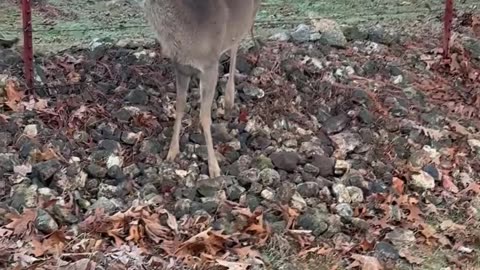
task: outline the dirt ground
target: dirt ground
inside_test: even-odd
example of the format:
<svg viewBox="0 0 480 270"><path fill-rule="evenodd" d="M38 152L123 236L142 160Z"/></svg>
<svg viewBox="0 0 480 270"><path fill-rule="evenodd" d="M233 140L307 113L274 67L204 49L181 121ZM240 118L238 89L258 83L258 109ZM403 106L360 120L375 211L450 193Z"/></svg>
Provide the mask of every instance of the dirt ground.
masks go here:
<svg viewBox="0 0 480 270"><path fill-rule="evenodd" d="M443 60L439 46L442 26L439 1L297 1L267 1L258 19L263 47L246 47L240 52L237 67L235 117L224 120L223 93L229 68L228 55L222 59L220 81L214 103L212 132L223 176L212 179L208 177L205 142L198 126L198 82L193 80L181 138L181 153L175 162L165 162L174 119L175 84L170 62L162 58L133 3L124 4L88 1L50 1L35 8L35 23L44 24L35 35L37 53L35 98L26 91L19 50L0 47L0 266L4 269L304 269L358 269L369 270L392 269L480 269L480 56L480 14L467 9L474 1L459 3L455 18L451 60ZM0 3L1 34L9 27L18 27L13 1ZM321 26L335 22L317 19L325 15L336 18L337 27L326 29ZM98 29L94 31L49 31L64 29ZM311 27L296 28L303 20Z"/></svg>

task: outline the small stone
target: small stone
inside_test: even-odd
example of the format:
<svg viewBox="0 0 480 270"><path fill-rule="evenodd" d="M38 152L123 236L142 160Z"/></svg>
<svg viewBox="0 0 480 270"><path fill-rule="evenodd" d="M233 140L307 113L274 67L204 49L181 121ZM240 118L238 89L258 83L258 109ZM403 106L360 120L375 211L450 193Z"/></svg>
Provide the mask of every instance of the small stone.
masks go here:
<svg viewBox="0 0 480 270"><path fill-rule="evenodd" d="M229 200L234 201L238 201L242 195L246 192L246 189L243 187L239 185L232 185L228 187L226 191L227 197Z"/></svg>
<svg viewBox="0 0 480 270"><path fill-rule="evenodd" d="M351 198L349 193L345 185L341 184L335 184L332 186L332 190L339 203L351 203Z"/></svg>
<svg viewBox="0 0 480 270"><path fill-rule="evenodd" d="M270 158L263 155L259 155L254 161L255 167L262 171L263 170L269 168L273 169L274 167L274 166Z"/></svg>
<svg viewBox="0 0 480 270"><path fill-rule="evenodd" d="M216 213L217 210L219 206L219 203L217 199L209 197L210 198L202 198L201 208L207 212L207 213L212 214Z"/></svg>
<svg viewBox="0 0 480 270"><path fill-rule="evenodd" d="M434 178L435 181L439 181L441 178L441 174L435 165L436 164L429 163L431 164L428 164L423 167L423 171L427 173Z"/></svg>
<svg viewBox="0 0 480 270"><path fill-rule="evenodd" d="M37 197L38 185L30 185L20 184L12 187L12 197L10 200L10 206L18 211L22 211L24 207L25 208L32 208L37 206L37 202L38 196Z"/></svg>
<svg viewBox="0 0 480 270"><path fill-rule="evenodd" d="M204 197L215 197L218 191L222 189L224 184L221 178L220 177L218 178L212 178L201 180L197 182L197 192Z"/></svg>
<svg viewBox="0 0 480 270"><path fill-rule="evenodd" d="M252 85L247 85L243 87L243 93L248 96L256 99L260 99L264 97L265 95L265 94L264 90L261 89Z"/></svg>
<svg viewBox="0 0 480 270"><path fill-rule="evenodd" d="M473 151L477 153L478 154L480 154L480 140L474 139L471 139L467 140L467 141L472 150Z"/></svg>
<svg viewBox="0 0 480 270"><path fill-rule="evenodd" d="M60 162L58 160L54 159L38 163L33 166L32 171L33 174L38 176L40 180L44 182L48 180L56 173L60 170L62 166Z"/></svg>
<svg viewBox="0 0 480 270"><path fill-rule="evenodd" d="M35 228L45 234L49 234L58 230L59 226L55 220L49 213L44 210L40 208L38 209L37 210L37 216L35 220Z"/></svg>
<svg viewBox="0 0 480 270"><path fill-rule="evenodd" d="M304 171L313 175L314 176L315 176L319 175L320 171L320 169L314 165L309 163L304 166Z"/></svg>
<svg viewBox="0 0 480 270"><path fill-rule="evenodd" d="M353 210L349 203L340 203L335 206L336 213L341 217L349 219L353 216Z"/></svg>
<svg viewBox="0 0 480 270"><path fill-rule="evenodd" d="M304 42L309 41L311 33L311 31L310 27L304 24L299 24L296 29L290 34L292 39L295 41L300 42Z"/></svg>
<svg viewBox="0 0 480 270"><path fill-rule="evenodd" d="M179 199L175 204L174 208L175 210L174 215L175 213L176 218L180 218L187 214L189 214L191 210L192 202L191 200L187 199Z"/></svg>
<svg viewBox="0 0 480 270"><path fill-rule="evenodd" d="M107 139L105 140L101 140L99 143L99 147L100 149L108 151L110 153L114 153L116 154L121 153L122 149L120 143L114 140Z"/></svg>
<svg viewBox="0 0 480 270"><path fill-rule="evenodd" d="M38 134L38 128L36 124L29 124L31 125L26 125L24 129L24 135L25 135L30 138L35 138Z"/></svg>
<svg viewBox="0 0 480 270"><path fill-rule="evenodd" d="M314 155L312 159L311 164L318 168L319 168L319 175L323 177L333 176L336 163L334 159L327 156L319 155Z"/></svg>
<svg viewBox="0 0 480 270"><path fill-rule="evenodd" d="M13 143L13 137L11 133L7 132L0 132L0 147L6 147Z"/></svg>
<svg viewBox="0 0 480 270"><path fill-rule="evenodd" d="M260 194L262 198L266 200L273 201L275 197L275 192L272 190L270 189L266 189L262 191L261 192Z"/></svg>
<svg viewBox="0 0 480 270"><path fill-rule="evenodd" d="M275 166L276 167L282 170L284 170L288 172L292 172L296 169L299 162L300 162L300 158L298 154L296 152L286 151L282 151L280 152L276 152L270 155L270 157L272 161Z"/></svg>
<svg viewBox="0 0 480 270"><path fill-rule="evenodd" d="M292 195L291 202L292 208L302 211L306 206L307 208L307 204L305 200L298 192L294 192L293 197Z"/></svg>
<svg viewBox="0 0 480 270"><path fill-rule="evenodd" d="M123 168L123 173L127 176L134 178L140 175L141 172L137 165L134 163L132 163L132 164L128 166Z"/></svg>
<svg viewBox="0 0 480 270"><path fill-rule="evenodd" d="M140 138L140 134L139 133L129 132L122 132L121 137L122 142L129 145L133 145L137 142L138 142Z"/></svg>
<svg viewBox="0 0 480 270"><path fill-rule="evenodd" d="M423 171L420 172L420 173L412 175L412 179L411 184L414 186L423 190L432 189L435 187L435 180L432 176L427 173Z"/></svg>
<svg viewBox="0 0 480 270"><path fill-rule="evenodd" d="M132 104L139 105L146 105L148 102L149 98L147 93L143 90L136 89L131 91L130 91L125 98L125 100Z"/></svg>
<svg viewBox="0 0 480 270"><path fill-rule="evenodd" d="M279 186L278 185L279 183L281 178L280 174L275 170L270 168L265 168L267 169L263 169L259 174L259 177L261 181L264 186L273 187Z"/></svg>
<svg viewBox="0 0 480 270"><path fill-rule="evenodd" d="M96 164L92 163L91 163L87 166L86 170L88 174L92 177L97 178L103 178L105 177L107 173L107 169Z"/></svg>
<svg viewBox="0 0 480 270"><path fill-rule="evenodd" d="M280 203L284 203L285 204L290 202L292 198L296 191L295 188L296 188L295 184L288 182L281 182L279 187L277 190L277 199Z"/></svg>
<svg viewBox="0 0 480 270"><path fill-rule="evenodd" d="M364 201L363 191L358 187L354 186L350 186L346 188L349 194L351 201L351 203L360 203Z"/></svg>
<svg viewBox="0 0 480 270"><path fill-rule="evenodd" d="M269 37L269 40L281 41L286 42L284 41L289 41L291 37L288 33L284 32L279 32L281 33L277 33Z"/></svg>
<svg viewBox="0 0 480 270"><path fill-rule="evenodd" d="M347 40L341 28L338 23L332 20L328 19L320 19L314 21L314 26L315 30L321 33L321 37L320 41L324 44L339 48L345 48L346 44L347 44Z"/></svg>
<svg viewBox="0 0 480 270"><path fill-rule="evenodd" d="M243 186L248 185L255 183L256 183L260 180L259 175L260 171L256 168L253 168L240 172L238 179L239 183Z"/></svg>
<svg viewBox="0 0 480 270"><path fill-rule="evenodd" d="M328 230L329 226L328 218L324 213L320 213L317 209L312 211L308 211L312 213L306 213L302 214L298 217L298 221L297 224L302 228L306 230L311 230L313 235L317 237L320 236Z"/></svg>
<svg viewBox="0 0 480 270"><path fill-rule="evenodd" d="M343 132L341 133L330 136L331 140L335 143L337 147L337 151L343 153L343 156L353 151L362 144L362 139L360 135L356 133L348 132Z"/></svg>
<svg viewBox="0 0 480 270"><path fill-rule="evenodd" d="M345 129L348 124L350 121L350 119L347 114L340 114L330 118L323 123L323 128L327 134L331 134L338 133Z"/></svg>
<svg viewBox="0 0 480 270"><path fill-rule="evenodd" d="M380 242L375 245L375 253L379 255L377 256L382 259L384 259L397 260L399 257L399 253L397 249L394 246L387 242L383 241Z"/></svg>
<svg viewBox="0 0 480 270"><path fill-rule="evenodd" d="M95 209L104 209L106 214L113 214L118 210L118 206L113 202L109 199L104 197L100 197L99 199L92 204L89 210L91 211L95 211Z"/></svg>
<svg viewBox="0 0 480 270"><path fill-rule="evenodd" d="M312 197L316 197L321 188L320 184L316 182L307 182L299 184L298 184L296 189L300 195L307 198Z"/></svg>
<svg viewBox="0 0 480 270"><path fill-rule="evenodd" d="M98 197L113 198L119 198L122 196L123 192L123 188L120 186L106 185L108 184L101 183L98 188Z"/></svg>
<svg viewBox="0 0 480 270"><path fill-rule="evenodd" d="M140 152L147 154L158 154L160 153L162 149L162 145L155 139L146 139L148 140L143 140L140 147Z"/></svg>
<svg viewBox="0 0 480 270"><path fill-rule="evenodd" d="M335 161L334 170L334 174L338 176L341 176L347 173L350 169L350 165L347 161L343 160L337 160Z"/></svg>

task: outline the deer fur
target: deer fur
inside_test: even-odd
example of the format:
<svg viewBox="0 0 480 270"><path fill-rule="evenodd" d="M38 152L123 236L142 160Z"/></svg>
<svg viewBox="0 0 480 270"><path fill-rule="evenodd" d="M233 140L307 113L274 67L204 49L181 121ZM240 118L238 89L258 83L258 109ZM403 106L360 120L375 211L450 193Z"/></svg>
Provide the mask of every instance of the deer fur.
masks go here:
<svg viewBox="0 0 480 270"><path fill-rule="evenodd" d="M200 123L202 127L208 152L208 165L210 177L217 177L222 174L216 158L211 133L211 109L218 78L218 67L220 58L223 53L230 51L230 69L224 97L226 114L230 114L234 104L234 92L235 88L234 77L238 47L245 36L252 28L261 0L143 0L147 20L151 25L161 46L162 55L172 60L176 76L176 108L174 129L166 161L173 161L179 153L179 139L182 119L184 115L189 84L192 76L198 76L200 83L201 106L200 111Z"/></svg>

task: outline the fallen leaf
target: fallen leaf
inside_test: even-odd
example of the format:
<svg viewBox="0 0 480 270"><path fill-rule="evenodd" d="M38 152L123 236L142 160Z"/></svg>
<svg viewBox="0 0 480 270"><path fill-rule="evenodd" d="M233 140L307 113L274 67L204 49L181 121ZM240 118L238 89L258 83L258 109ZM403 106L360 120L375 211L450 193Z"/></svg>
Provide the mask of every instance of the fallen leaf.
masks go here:
<svg viewBox="0 0 480 270"><path fill-rule="evenodd" d="M356 264L361 267L362 270L382 270L384 269L382 265L380 263L377 258L369 256L367 256L359 254L353 254L350 256L360 264ZM349 269L353 267L347 267Z"/></svg>
<svg viewBox="0 0 480 270"><path fill-rule="evenodd" d="M243 263L237 262L230 262L225 260L217 259L216 261L218 265L222 266L227 268L227 270L247 270L250 265L250 264Z"/></svg>
<svg viewBox="0 0 480 270"><path fill-rule="evenodd" d="M157 212L160 214L166 214L167 216L167 225L176 233L178 233L178 224L175 216L170 213L166 210L164 209L162 209Z"/></svg>
<svg viewBox="0 0 480 270"><path fill-rule="evenodd" d="M20 103L23 97L23 93L19 91L16 90L16 85L14 81L12 80L8 80L6 84L5 90L6 92L7 100L5 103L10 109L14 111L18 111L19 110L18 105L19 101Z"/></svg>
<svg viewBox="0 0 480 270"><path fill-rule="evenodd" d="M392 183L392 187L394 191L398 194L403 194L404 190L404 181L396 177L393 177Z"/></svg>
<svg viewBox="0 0 480 270"><path fill-rule="evenodd" d="M458 187L453 183L453 181L452 177L451 177L445 173L442 176L442 185L445 189L446 190L453 193L458 193L459 191Z"/></svg>
<svg viewBox="0 0 480 270"><path fill-rule="evenodd" d="M96 263L90 259L88 258L84 258L74 262L63 265L58 268L60 270L94 270L96 267Z"/></svg>
<svg viewBox="0 0 480 270"><path fill-rule="evenodd" d="M33 223L36 218L37 214L36 210L28 208L29 209L24 209L24 212L20 215L13 213L6 214L6 218L12 221L6 225L4 226L9 229L13 229L15 235L20 235L25 233L31 228L31 224Z"/></svg>
<svg viewBox="0 0 480 270"><path fill-rule="evenodd" d="M410 249L404 248L400 250L399 251L399 255L407 260L409 263L414 264L421 265L424 261L424 259L417 256L415 256L415 252L412 252Z"/></svg>

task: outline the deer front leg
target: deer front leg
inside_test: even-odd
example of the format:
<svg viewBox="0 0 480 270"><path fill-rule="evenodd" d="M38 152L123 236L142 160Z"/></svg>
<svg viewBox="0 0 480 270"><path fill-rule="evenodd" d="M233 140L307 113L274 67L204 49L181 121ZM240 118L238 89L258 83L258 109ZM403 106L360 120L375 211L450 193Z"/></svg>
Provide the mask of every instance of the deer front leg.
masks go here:
<svg viewBox="0 0 480 270"><path fill-rule="evenodd" d="M235 79L236 63L238 48L238 44L232 47L230 51L230 61L229 76L226 87L225 94L225 112L226 116L231 115L234 105L235 89Z"/></svg>
<svg viewBox="0 0 480 270"><path fill-rule="evenodd" d="M208 160L209 174L211 178L214 178L220 176L221 172L220 168L218 164L213 146L213 142L211 132L211 109L218 79L218 68L217 64L212 64L205 69L200 75L201 106L200 111L200 122L203 130L204 136L206 143L208 155ZM218 63L217 61L214 63Z"/></svg>
<svg viewBox="0 0 480 270"><path fill-rule="evenodd" d="M176 76L176 100L175 119L174 128L167 157L167 161L173 161L180 152L179 141L180 134L181 128L181 123L184 115L186 104L187 94L190 80L191 76L186 74L178 67L175 68Z"/></svg>

